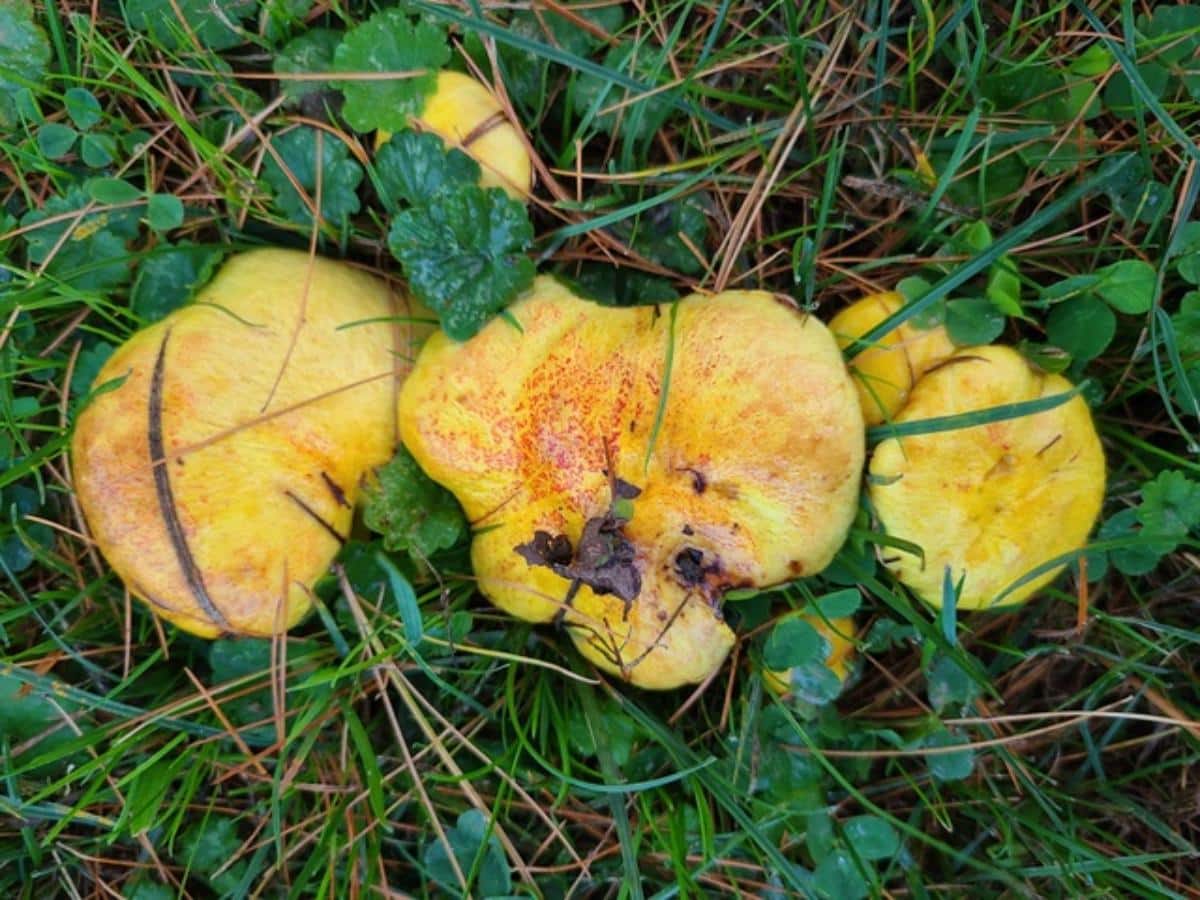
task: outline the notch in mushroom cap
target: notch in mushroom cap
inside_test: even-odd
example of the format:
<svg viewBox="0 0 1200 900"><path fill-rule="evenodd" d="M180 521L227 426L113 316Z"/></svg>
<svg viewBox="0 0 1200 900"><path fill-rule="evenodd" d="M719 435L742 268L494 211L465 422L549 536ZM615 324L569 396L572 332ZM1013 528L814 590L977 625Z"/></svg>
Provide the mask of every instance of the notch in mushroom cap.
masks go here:
<svg viewBox="0 0 1200 900"><path fill-rule="evenodd" d="M436 73L436 86L426 98L421 113L413 118L417 127L437 134L449 147L460 149L476 160L481 168L480 187L500 187L515 200L526 200L532 188L532 163L519 131L507 117L501 104L487 87L469 76L452 70L441 70ZM378 131L376 138L376 149L391 137L390 131Z"/></svg>
<svg viewBox="0 0 1200 900"><path fill-rule="evenodd" d="M74 486L98 548L134 594L180 628L207 637L226 633L270 636L291 626L311 607L311 586L324 573L347 535L362 474L390 458L396 442L395 391L421 338L430 331L425 313L380 280L350 266L297 251L266 249L232 256L192 303L131 337L111 356L97 377L97 384L123 378L118 387L96 396L80 415L72 440Z"/></svg>
<svg viewBox="0 0 1200 900"><path fill-rule="evenodd" d="M927 329L920 329L910 321L905 322L853 357L849 364L858 391L865 423L869 426L893 419L904 405L914 385L923 374L953 354L956 349L943 325ZM837 314L830 322L830 328L841 347L846 348L904 306L905 300L900 293L888 292L866 296Z"/></svg>
<svg viewBox="0 0 1200 900"><path fill-rule="evenodd" d="M857 507L865 433L852 385L835 343L822 323L760 291L688 297L673 305L610 309L582 299L545 276L508 311L512 321L495 319L464 344L436 334L425 347L400 397L401 429L406 446L430 476L456 494L476 530L471 554L481 589L496 605L533 623L561 620L587 659L641 687L664 689L704 680L720 666L734 639L720 612L727 588L770 585L824 569L843 541Z"/></svg>
<svg viewBox="0 0 1200 900"><path fill-rule="evenodd" d="M1002 592L1023 575L1057 557L1083 547L1100 510L1105 490L1105 458L1086 402L1077 395L1054 407L1034 414L944 432L885 439L876 449L871 459L869 496L886 533L922 546L925 558L890 548L883 560L901 581L931 605L941 607L945 569L955 583L964 578L958 607L970 610L1025 602L1064 568L1060 565L1002 597ZM911 423L1045 398L1071 391L1072 385L1060 376L1038 372L1013 348L993 346L963 349L919 380L896 423Z"/></svg>

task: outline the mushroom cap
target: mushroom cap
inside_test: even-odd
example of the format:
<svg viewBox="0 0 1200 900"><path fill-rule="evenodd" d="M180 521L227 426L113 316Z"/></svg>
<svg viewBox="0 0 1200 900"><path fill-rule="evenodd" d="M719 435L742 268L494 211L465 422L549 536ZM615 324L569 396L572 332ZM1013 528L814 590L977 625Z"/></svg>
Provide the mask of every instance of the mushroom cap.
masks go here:
<svg viewBox="0 0 1200 900"><path fill-rule="evenodd" d="M956 349L944 327L940 325L930 329L919 329L909 321L904 323L855 356L848 364L859 393L864 422L869 426L892 420L904 405L914 385L923 374L955 353ZM902 307L905 301L901 294L889 292L866 296L837 314L830 322L830 328L841 347L845 348Z"/></svg>
<svg viewBox="0 0 1200 900"><path fill-rule="evenodd" d="M450 70L438 70L434 91L426 98L425 105L416 121L443 139L448 146L460 149L474 159L481 167L480 187L499 187L516 200L525 201L532 188L532 164L525 144L517 127L508 120L500 103L488 88L468 75ZM390 138L391 132L378 131L375 143L377 148Z"/></svg>
<svg viewBox="0 0 1200 900"><path fill-rule="evenodd" d="M995 605L999 595L1017 579L1052 559L1083 546L1101 508L1105 487L1105 459L1087 404L1078 394L1057 407L1031 415L938 433L887 439L876 448L870 464L870 499L886 533L922 546L926 559L889 547L884 561L903 583L934 607L941 607L945 568L956 583L965 576L958 608L973 610ZM1042 398L1070 391L1073 386L1060 376L1040 373L1012 348L992 346L964 349L918 382L896 422L913 422ZM1002 598L1004 606L1022 603L1062 571L1059 565Z"/></svg>
<svg viewBox="0 0 1200 900"><path fill-rule="evenodd" d="M691 296L671 305L612 309L581 299L555 280L542 276L524 297L463 344L436 333L426 345L400 395L401 431L405 444L430 476L456 494L476 530L471 554L481 589L497 606L527 621L548 622L560 615L585 658L641 687L667 688L702 681L720 666L734 639L719 610L726 588L773 584L824 569L843 541L857 507L865 435L852 385L830 333L820 322L760 291Z"/></svg>
<svg viewBox="0 0 1200 900"><path fill-rule="evenodd" d="M269 635L290 627L310 609L312 585L327 569L348 530L362 474L391 457L396 443L395 392L426 326L388 318L420 314L405 298L392 293L384 282L348 265L295 251L268 249L233 255L191 304L137 333L117 349L99 373L96 384L123 379L117 387L95 396L79 416L72 444L74 483L87 522L100 550L133 593L178 627L209 638L223 633Z"/></svg>
<svg viewBox="0 0 1200 900"><path fill-rule="evenodd" d="M844 617L827 619L817 615L796 612L784 617L795 616L801 618L814 628L830 647L824 662L843 685L849 675L850 665L855 653L854 636L857 631L853 617ZM792 692L791 674L793 669L775 669L763 668L762 675L767 686L773 693L782 696Z"/></svg>

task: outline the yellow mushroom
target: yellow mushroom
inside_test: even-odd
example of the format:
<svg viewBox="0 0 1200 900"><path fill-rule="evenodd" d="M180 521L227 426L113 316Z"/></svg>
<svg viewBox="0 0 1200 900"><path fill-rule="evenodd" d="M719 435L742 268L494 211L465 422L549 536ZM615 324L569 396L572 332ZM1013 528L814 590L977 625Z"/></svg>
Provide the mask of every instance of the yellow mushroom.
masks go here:
<svg viewBox="0 0 1200 900"><path fill-rule="evenodd" d="M291 250L255 250L231 257L193 303L135 334L109 358L96 383L122 379L118 386L95 397L79 417L72 444L75 489L97 545L133 593L178 627L203 636L230 634L269 635L290 627L310 609L312 585L326 570L347 535L361 479L368 470L390 459L396 444L395 391L427 327L409 320L423 313L380 280L345 264Z"/></svg>
<svg viewBox="0 0 1200 900"><path fill-rule="evenodd" d="M518 128L508 120L500 103L486 86L467 75L449 70L442 70L437 73L435 90L426 98L424 107L415 121L417 128L435 133L450 147L460 149L478 162L481 169L480 185L485 188L500 187L516 200L525 200L532 188L532 164ZM375 138L377 148L390 138L390 132L380 130Z"/></svg>
<svg viewBox="0 0 1200 900"><path fill-rule="evenodd" d="M603 307L576 297L564 285L543 276L508 312L461 345L438 333L428 341L400 395L401 431L405 444L428 474L456 494L475 530L471 556L481 589L497 606L528 622L562 621L586 658L638 686L663 689L703 680L720 666L734 639L720 612L723 592L732 587L765 586L822 570L841 545L856 509L865 433L849 376L825 325L761 291L687 297L677 304L630 308Z"/></svg>
<svg viewBox="0 0 1200 900"><path fill-rule="evenodd" d="M850 672L850 666L854 656L855 646L853 639L855 634L855 623L852 617L826 619L816 615L796 612L788 615L798 617L813 627L830 648L823 662L830 669L840 682L844 684ZM763 668L762 674L767 687L777 695L786 695L792 691L792 670Z"/></svg>
<svg viewBox="0 0 1200 900"><path fill-rule="evenodd" d="M969 610L1022 603L1059 574L1060 565L1001 598L1001 593L1020 577L1055 558L1083 546L1099 512L1105 489L1105 458L1084 398L1075 396L1060 405L1035 414L939 433L887 439L875 450L870 466L870 499L886 533L923 547L924 558L888 547L884 561L899 579L928 603L941 607L945 569L955 583L964 578L958 607ZM907 423L1048 397L1072 390L1064 378L1035 371L1013 348L991 346L964 349L920 380L895 422Z"/></svg>
<svg viewBox="0 0 1200 900"><path fill-rule="evenodd" d="M917 327L909 320L852 358L849 365L858 390L865 423L869 426L893 419L905 403L916 381L927 371L953 354L956 349L942 325L926 330ZM902 307L905 301L901 294L889 292L864 297L837 314L829 324L840 347L845 348Z"/></svg>

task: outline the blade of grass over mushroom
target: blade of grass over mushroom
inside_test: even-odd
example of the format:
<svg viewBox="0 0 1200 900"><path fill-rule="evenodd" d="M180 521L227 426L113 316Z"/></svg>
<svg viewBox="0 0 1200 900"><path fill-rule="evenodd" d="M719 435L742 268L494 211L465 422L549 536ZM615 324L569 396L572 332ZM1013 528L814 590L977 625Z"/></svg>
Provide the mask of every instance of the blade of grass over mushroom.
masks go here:
<svg viewBox="0 0 1200 900"><path fill-rule="evenodd" d="M1081 199L1100 190L1133 162L1131 158L1120 160L1106 171L1102 171L1073 187L1066 194L1002 236L981 252L935 283L927 293L915 301L905 305L844 349L844 356L849 359L869 348L897 327L930 308L957 288L985 270L1012 249L1026 241L1029 237L1060 218Z"/></svg>
<svg viewBox="0 0 1200 900"><path fill-rule="evenodd" d="M653 422L649 435L643 467L643 472L648 472L665 415L669 398L675 350L675 335L679 304L678 300L671 304L667 343L660 385L660 392Z"/></svg>
<svg viewBox="0 0 1200 900"><path fill-rule="evenodd" d="M871 427L868 431L868 441L873 444L892 438L952 431L1030 416L1061 406L1088 388L1085 382L1069 390L1032 400L1000 405L986 409L899 423L889 423Z"/></svg>

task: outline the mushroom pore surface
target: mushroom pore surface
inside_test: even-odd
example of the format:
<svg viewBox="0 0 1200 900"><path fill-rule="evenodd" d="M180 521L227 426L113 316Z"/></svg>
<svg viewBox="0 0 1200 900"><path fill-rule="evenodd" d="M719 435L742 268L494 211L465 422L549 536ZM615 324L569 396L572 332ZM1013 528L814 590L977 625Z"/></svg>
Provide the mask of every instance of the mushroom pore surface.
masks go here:
<svg viewBox="0 0 1200 900"><path fill-rule="evenodd" d="M98 547L132 592L165 618L192 633L268 635L290 627L310 608L312 584L325 572L347 534L362 474L390 458L396 445L395 392L426 326L404 321L421 313L381 281L348 265L289 250L255 250L231 257L191 304L137 333L116 350L98 375L97 384L124 379L92 400L80 415L72 442L74 485Z"/></svg>
<svg viewBox="0 0 1200 900"><path fill-rule="evenodd" d="M834 341L823 324L763 292L738 292L685 298L674 305L610 309L582 299L545 276L501 318L461 345L438 333L428 341L401 393L401 431L406 445L429 475L457 494L475 530L471 556L481 589L498 607L533 623L561 620L586 658L642 687L667 688L702 680L719 667L734 639L721 614L722 593L733 587L766 586L822 570L840 547L856 509L864 451L864 430L854 389Z"/></svg>
<svg viewBox="0 0 1200 900"><path fill-rule="evenodd" d="M1040 413L945 432L886 439L875 449L870 466L870 500L887 534L921 545L925 558L888 547L883 559L896 576L930 604L941 607L946 569L954 583L964 579L957 606L967 610L1021 603L1057 576L1062 564L1002 596L1003 592L1033 569L1083 546L1100 510L1105 488L1105 459L1087 404L1079 395ZM896 422L907 423L1044 398L1072 390L1065 378L1035 371L1019 353L1005 346L966 348L920 380Z"/></svg>

